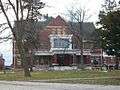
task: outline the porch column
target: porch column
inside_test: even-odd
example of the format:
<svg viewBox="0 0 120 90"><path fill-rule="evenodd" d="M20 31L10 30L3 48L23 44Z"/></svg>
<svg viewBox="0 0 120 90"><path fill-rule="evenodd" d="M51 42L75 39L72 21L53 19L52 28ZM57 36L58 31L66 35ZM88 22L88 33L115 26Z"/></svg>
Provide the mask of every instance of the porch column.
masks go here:
<svg viewBox="0 0 120 90"><path fill-rule="evenodd" d="M57 55L55 54L54 53L52 63L57 64L58 63L57 60Z"/></svg>
<svg viewBox="0 0 120 90"><path fill-rule="evenodd" d="M77 59L75 54L73 54L73 65L76 65L76 60L77 62L76 58Z"/></svg>

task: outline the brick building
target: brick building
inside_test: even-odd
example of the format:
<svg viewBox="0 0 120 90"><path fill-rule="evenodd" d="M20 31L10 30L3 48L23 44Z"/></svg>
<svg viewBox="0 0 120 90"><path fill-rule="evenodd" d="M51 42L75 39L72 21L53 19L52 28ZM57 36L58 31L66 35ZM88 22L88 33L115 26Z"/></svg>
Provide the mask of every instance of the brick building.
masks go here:
<svg viewBox="0 0 120 90"><path fill-rule="evenodd" d="M3 59L3 55L1 53L0 58L0 70L3 70L4 68L4 64L5 60Z"/></svg>
<svg viewBox="0 0 120 90"><path fill-rule="evenodd" d="M34 60L31 60L30 58L30 63L29 61L30 66L34 66L45 65L51 66L55 65L62 66L66 66L77 65L79 58L80 60L80 55L81 55L79 43L80 43L78 39L79 34L80 33L75 30L79 29L78 24L75 23L71 24L69 23L71 22L66 22L64 19L59 16L57 16L57 17L53 19L45 26L43 30L39 30L39 37L40 45L39 49L35 49L34 52ZM83 53L84 63L86 66L90 65L96 61L96 64L101 65L103 62L103 54L102 49L99 49L98 41L97 37L97 33L95 32L95 28L93 23L92 23L87 22L82 24L82 28L83 46ZM21 67L21 61L19 56L20 56L18 51L16 48L15 41L13 41L13 64L14 68L18 68Z"/></svg>

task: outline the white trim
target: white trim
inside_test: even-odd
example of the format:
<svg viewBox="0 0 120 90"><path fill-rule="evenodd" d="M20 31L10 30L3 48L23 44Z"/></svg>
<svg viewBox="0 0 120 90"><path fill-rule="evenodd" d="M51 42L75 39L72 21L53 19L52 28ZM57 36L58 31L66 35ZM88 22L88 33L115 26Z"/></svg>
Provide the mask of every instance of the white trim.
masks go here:
<svg viewBox="0 0 120 90"><path fill-rule="evenodd" d="M53 55L53 53L48 51L35 51L35 55L44 56L49 55Z"/></svg>
<svg viewBox="0 0 120 90"><path fill-rule="evenodd" d="M46 51L35 51L35 55L43 56L42 55L44 56L58 54L72 54L81 55L81 51L78 49L74 49L70 50L66 49L68 50L63 51L65 50L60 50ZM83 55L91 55L91 54L88 49L83 51ZM96 56L96 55L94 55L92 56ZM100 55L97 55L97 57L98 56Z"/></svg>
<svg viewBox="0 0 120 90"><path fill-rule="evenodd" d="M69 42L73 42L72 41L72 36L74 35L70 34L72 35L62 35L56 34L52 34L48 37L50 37L51 48L50 51L57 50L65 50L65 48L54 48L54 39L59 38L65 39L69 39ZM70 43L69 48L66 49L68 50L72 50L72 43Z"/></svg>

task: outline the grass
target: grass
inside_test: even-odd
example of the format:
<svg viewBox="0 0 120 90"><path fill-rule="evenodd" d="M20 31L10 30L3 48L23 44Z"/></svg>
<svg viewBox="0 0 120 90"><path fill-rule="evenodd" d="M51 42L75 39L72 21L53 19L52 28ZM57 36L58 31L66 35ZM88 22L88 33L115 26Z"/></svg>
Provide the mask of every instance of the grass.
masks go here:
<svg viewBox="0 0 120 90"><path fill-rule="evenodd" d="M8 72L5 73L7 74L1 73L0 74L0 80L11 80L9 81L15 80L19 80L17 81L23 80L21 81L28 80L50 80L46 82L64 83L75 83L90 84L101 84L105 85L103 84L108 85L120 85L120 73L119 69L118 71L110 71L106 72L98 71L84 70L84 71L82 70L80 71L48 71L32 72L31 75L33 75L29 78L25 78L22 71L16 72L13 73L8 71Z"/></svg>
<svg viewBox="0 0 120 90"><path fill-rule="evenodd" d="M120 77L119 74L120 76L120 71L114 71L108 72L94 71L90 71L86 70L84 71L55 71L51 72L53 71L43 72L45 71L41 72L33 72L32 74L32 78L35 79L60 79L63 78L61 79L66 78L89 78L104 77Z"/></svg>

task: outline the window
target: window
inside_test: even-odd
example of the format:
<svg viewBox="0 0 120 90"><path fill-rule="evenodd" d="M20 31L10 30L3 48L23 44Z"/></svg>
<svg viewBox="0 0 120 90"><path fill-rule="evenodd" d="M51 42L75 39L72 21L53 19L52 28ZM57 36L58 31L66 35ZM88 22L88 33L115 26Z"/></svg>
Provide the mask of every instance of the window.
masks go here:
<svg viewBox="0 0 120 90"><path fill-rule="evenodd" d="M69 43L70 45L69 40L70 39L61 38L57 38L55 39L54 40L54 48L69 48Z"/></svg>

